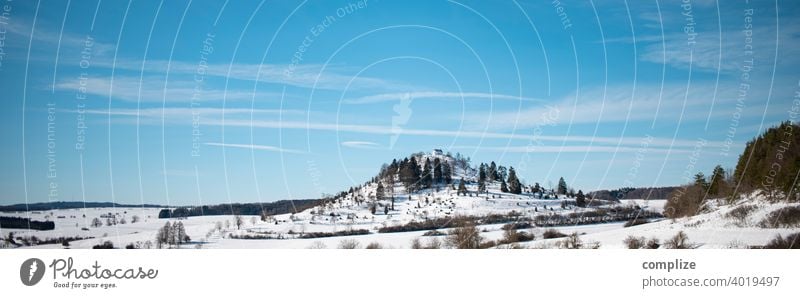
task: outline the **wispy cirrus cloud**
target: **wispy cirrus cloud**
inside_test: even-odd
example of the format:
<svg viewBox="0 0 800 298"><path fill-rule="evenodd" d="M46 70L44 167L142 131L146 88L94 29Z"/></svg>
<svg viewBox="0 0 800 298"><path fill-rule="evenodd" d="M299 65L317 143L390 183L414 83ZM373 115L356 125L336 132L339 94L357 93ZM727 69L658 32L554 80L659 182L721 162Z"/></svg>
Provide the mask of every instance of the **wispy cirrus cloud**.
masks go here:
<svg viewBox="0 0 800 298"><path fill-rule="evenodd" d="M511 95L490 93L466 92L450 92L428 91L419 91L415 92L385 93L344 100L343 103L350 104L365 104L400 101L406 98L410 98L414 100L426 99L443 100L471 100L475 99L490 100L503 100L526 101L544 102L544 100L532 98Z"/></svg>
<svg viewBox="0 0 800 298"><path fill-rule="evenodd" d="M783 26L777 33L775 27L754 27L750 36L745 36L741 30L708 31L698 32L693 44L688 43L687 35L682 33L665 34L661 44L661 36L637 36L637 42L644 42L645 46L639 56L639 60L652 63L660 64L664 63L679 69L688 69L690 65L693 70L708 72L737 73L751 58L769 65L769 67L760 67L764 71L771 70L771 63L777 48L787 50L796 49L800 44L800 29L795 26ZM781 55L781 62L785 65L789 64L794 65L800 63L800 59L795 55ZM754 40L747 43L748 38Z"/></svg>
<svg viewBox="0 0 800 298"><path fill-rule="evenodd" d="M197 84L193 79L171 79L167 81L162 77L150 76L142 78L131 76L115 76L113 80L109 77L89 77L82 80L78 78L63 79L55 84L55 89L63 91L84 92L88 94L103 97L110 97L133 102L139 101L146 102L191 102L216 101L229 100L233 101L248 100L280 99L281 93L259 92L255 93L251 90L235 89L216 89Z"/></svg>
<svg viewBox="0 0 800 298"><path fill-rule="evenodd" d="M650 122L655 121L659 123L683 121L703 121L710 119L729 118L736 109L738 86L730 82L722 83L717 88L712 81L692 83L687 92L687 85L667 84L663 86L652 84L641 84L635 87L622 85L605 87L599 86L591 87L565 96L547 105L536 105L518 110L508 110L491 113L472 113L467 116L470 129L486 129L493 130L522 129L545 125L555 125L634 122ZM768 90L754 88L749 91L747 103L742 112L745 115L760 115L764 113L765 101ZM788 94L785 86L777 86L772 90L781 94ZM555 115L551 119L543 120L541 115Z"/></svg>
<svg viewBox="0 0 800 298"><path fill-rule="evenodd" d="M378 144L373 142L365 141L344 141L340 143L340 144L345 147L353 148L358 149L375 149L380 148L381 145Z"/></svg>
<svg viewBox="0 0 800 298"><path fill-rule="evenodd" d="M88 114L150 118L158 118L162 117L177 120L189 119L193 116L197 115L201 115L205 117L220 117L224 115L227 117L241 116L239 117L249 117L251 114L260 116L267 115L305 115L306 111L286 109L282 110L278 109L260 109L238 108L191 108L169 107L163 108L150 108L134 109L116 108L108 110L102 109L88 109L81 112ZM79 111L71 110L67 112L77 113Z"/></svg>
<svg viewBox="0 0 800 298"><path fill-rule="evenodd" d="M661 154L683 154L692 153L692 149L680 148L648 148L644 149L640 146L619 146L597 145L588 146L584 145L574 146L576 145L546 145L540 146L511 146L503 147L481 146L455 146L454 149L468 149L482 151L517 153L607 153L624 153L643 152Z"/></svg>
<svg viewBox="0 0 800 298"><path fill-rule="evenodd" d="M416 89L412 85L389 79L362 76L356 77L350 73L357 73L357 69L333 64L304 64L300 65L280 64L234 63L210 63L201 65L195 62L176 60L154 60L148 61L143 65L141 60L126 58L115 61L109 60L96 61L92 66L97 67L127 71L162 74L194 76L200 69L205 76L263 83L329 90L342 90L346 88L354 90L403 90Z"/></svg>
<svg viewBox="0 0 800 298"><path fill-rule="evenodd" d="M164 123L172 125L188 125L192 123L192 113L201 112L200 124L204 126L217 126L251 128L296 130L325 131L343 133L357 133L371 135L401 136L444 137L472 139L491 139L565 143L588 144L600 144L626 146L639 146L641 142L641 137L632 136L618 137L578 135L531 135L526 129L524 133L509 133L493 131L469 130L419 129L407 127L402 129L398 129L388 125L374 125L311 121L298 121L308 112L299 110L277 110L269 109L265 110L206 108L193 111L189 108L168 108L164 111L160 108L138 109L87 110L83 112L90 114L110 115L119 119L113 120L120 124L162 125L162 113ZM696 145L696 139L678 139L655 137L649 142L655 146L692 147ZM380 147L380 144L366 141L345 141L341 145L354 148ZM718 147L725 146L724 142L708 141L706 147ZM141 119L136 122L130 120L137 116ZM250 119L250 113L258 116ZM225 113L225 122L220 118Z"/></svg>
<svg viewBox="0 0 800 298"><path fill-rule="evenodd" d="M233 148L237 148L254 150L276 152L284 153L301 154L306 154L306 151L299 150L289 149L273 146L264 145L246 144L221 143L211 142L207 142L203 145L211 146Z"/></svg>

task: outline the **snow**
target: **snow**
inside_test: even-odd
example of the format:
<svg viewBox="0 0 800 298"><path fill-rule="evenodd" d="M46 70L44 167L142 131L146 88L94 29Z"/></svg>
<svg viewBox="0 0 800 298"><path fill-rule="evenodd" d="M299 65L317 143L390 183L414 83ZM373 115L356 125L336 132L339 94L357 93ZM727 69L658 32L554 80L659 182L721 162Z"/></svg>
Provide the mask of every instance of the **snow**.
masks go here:
<svg viewBox="0 0 800 298"><path fill-rule="evenodd" d="M458 195L450 186L440 186L408 195L399 183L387 188L392 189L395 197L394 208L384 215L384 206L391 206L391 199L380 200L376 214L370 213L369 202L378 185L371 183L333 202L297 213L276 215L268 222L261 221L258 216L244 216L244 225L238 230L234 224L234 217L230 215L189 217L181 220L192 241L180 248L306 248L315 247L336 248L343 239L357 240L363 248L374 241L384 248L410 248L413 239L418 238L424 243L435 237L444 242L444 236L422 236L426 231L390 233L377 233L378 228L401 225L426 219L451 218L460 215L483 216L491 214L507 214L512 211L531 217L541 214L566 214L585 210L573 206L561 207L562 203L574 200L561 196L546 199L540 194L525 194L517 195L499 192L499 183L487 184L488 194L475 194L478 184L468 183L469 196ZM769 203L757 196L750 196L734 205L726 205L712 200L708 212L691 217L674 220L665 219L626 228L623 222L553 227L565 234L577 233L584 243L598 242L601 248L625 248L623 240L629 236L661 239L662 243L680 231L684 231L698 248L741 248L751 245L763 245L776 235L798 232L798 229L768 229L759 227L758 223L770 212L786 206L797 206L799 203ZM9 232L14 232L16 237L35 236L41 239L57 237L93 237L90 239L71 241L69 248L89 248L110 239L118 248L131 243L154 242L157 231L168 221L173 222L178 219L158 219L159 208L89 208L32 212L0 213L3 216L30 217L34 220L53 220L57 229L49 231L30 231L22 229L0 229L4 238ZM296 238L298 234L314 232L339 232L359 229L369 230L370 234L309 239ZM520 244L528 248L552 247L558 239L542 239L542 233L549 228L535 227L526 231L536 236L536 240ZM666 201L624 200L616 204L624 206L637 205L649 211L662 212ZM742 205L752 205L755 209L743 223L724 215L732 209ZM485 240L498 240L503 237L502 224L478 226ZM230 236L267 235L289 239L234 239ZM119 222L124 218L128 223L106 226L106 218L109 214ZM90 227L93 218L100 218L104 224L100 227ZM63 248L60 244L32 246L32 248ZM452 185L457 185L461 176L456 176ZM138 216L140 220L132 224L133 216Z"/></svg>

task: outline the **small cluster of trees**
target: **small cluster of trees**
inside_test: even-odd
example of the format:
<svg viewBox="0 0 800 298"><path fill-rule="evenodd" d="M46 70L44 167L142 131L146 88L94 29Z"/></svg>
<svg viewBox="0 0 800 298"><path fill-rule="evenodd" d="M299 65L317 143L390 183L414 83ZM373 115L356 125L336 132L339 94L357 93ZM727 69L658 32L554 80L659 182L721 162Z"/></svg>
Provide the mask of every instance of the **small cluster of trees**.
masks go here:
<svg viewBox="0 0 800 298"><path fill-rule="evenodd" d="M509 193L518 194L522 193L522 185L517 176L515 169L512 167L507 168L503 166L499 166L493 161L488 164L480 163L478 170L478 192L486 192L486 184L499 181L501 184L501 191Z"/></svg>
<svg viewBox="0 0 800 298"><path fill-rule="evenodd" d="M163 248L165 245L171 248L171 247L175 246L180 247L181 244L191 241L190 237L186 233L184 226L182 222L178 221L171 223L168 220L163 227L159 230L156 236L156 248Z"/></svg>
<svg viewBox="0 0 800 298"><path fill-rule="evenodd" d="M435 185L452 184L453 167L447 159L442 159L438 157L431 159L427 156L423 161L421 156L412 156L401 160L395 159L389 164L382 167L377 180L390 181L392 185L396 177L401 182L408 192L413 192L422 189L431 187Z"/></svg>

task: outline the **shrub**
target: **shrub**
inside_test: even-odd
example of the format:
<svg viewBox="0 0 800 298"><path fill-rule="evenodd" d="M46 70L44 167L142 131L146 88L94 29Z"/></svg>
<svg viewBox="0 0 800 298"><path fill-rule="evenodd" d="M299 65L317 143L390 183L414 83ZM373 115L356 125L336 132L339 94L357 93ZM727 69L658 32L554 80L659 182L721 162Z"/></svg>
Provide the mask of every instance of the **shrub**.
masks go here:
<svg viewBox="0 0 800 298"><path fill-rule="evenodd" d="M95 245L94 244L93 249L113 249L114 247L113 242L109 241L105 241L101 244Z"/></svg>
<svg viewBox="0 0 800 298"><path fill-rule="evenodd" d="M535 240L535 235L524 232L519 232L514 229L509 229L504 227L504 237L499 242L499 244L510 244L520 242L525 242Z"/></svg>
<svg viewBox="0 0 800 298"><path fill-rule="evenodd" d="M353 239L344 239L339 242L338 248L341 249L357 249L361 247L360 243L357 240Z"/></svg>
<svg viewBox="0 0 800 298"><path fill-rule="evenodd" d="M646 224L650 222L648 219L644 218L635 218L628 221L624 224L624 227L630 227L643 224Z"/></svg>
<svg viewBox="0 0 800 298"><path fill-rule="evenodd" d="M564 239L559 241L558 241L557 245L559 248L568 249L579 249L583 247L583 243L581 239L578 237L577 233L572 233Z"/></svg>
<svg viewBox="0 0 800 298"><path fill-rule="evenodd" d="M751 205L742 205L731 210L725 214L725 218L733 219L741 223L744 223L749 215L758 207Z"/></svg>
<svg viewBox="0 0 800 298"><path fill-rule="evenodd" d="M645 246L648 249L658 249L661 245L659 239L655 238L650 238L652 239L648 240Z"/></svg>
<svg viewBox="0 0 800 298"><path fill-rule="evenodd" d="M131 243L128 244L124 247L127 249L135 249L138 248L134 245L136 244Z"/></svg>
<svg viewBox="0 0 800 298"><path fill-rule="evenodd" d="M383 248L382 245L376 242L372 242L366 246L366 249L381 249Z"/></svg>
<svg viewBox="0 0 800 298"><path fill-rule="evenodd" d="M427 249L439 249L442 247L442 243L441 242L438 238L431 238L425 246L424 248Z"/></svg>
<svg viewBox="0 0 800 298"><path fill-rule="evenodd" d="M311 249L324 249L328 247L323 243L324 242L319 241L315 241L310 245L306 248Z"/></svg>
<svg viewBox="0 0 800 298"><path fill-rule="evenodd" d="M623 240L623 242L627 247L629 249L640 249L645 247L646 243L646 238L644 237L640 237L628 236L627 238Z"/></svg>
<svg viewBox="0 0 800 298"><path fill-rule="evenodd" d="M567 236L567 235L562 233L555 229L547 229L543 234L543 239L546 239L559 238Z"/></svg>
<svg viewBox="0 0 800 298"><path fill-rule="evenodd" d="M800 227L800 206L789 206L771 212L761 221L760 226L767 228L789 228Z"/></svg>
<svg viewBox="0 0 800 298"><path fill-rule="evenodd" d="M679 231L673 238L664 243L665 248L672 249L690 249L695 246L688 242L688 237L683 231Z"/></svg>
<svg viewBox="0 0 800 298"><path fill-rule="evenodd" d="M675 189L670 195L664 207L664 216L671 218L677 218L696 215L704 211L705 205L706 194L702 187L697 185L691 185Z"/></svg>
<svg viewBox="0 0 800 298"><path fill-rule="evenodd" d="M463 219L457 219L459 227L450 230L448 234L446 242L449 247L461 249L474 249L481 248L481 244L483 239L480 235L475 225L471 220Z"/></svg>
<svg viewBox="0 0 800 298"><path fill-rule="evenodd" d="M482 249L486 249L491 248L497 246L497 243L493 240L488 240L490 241L481 242L478 246L477 248Z"/></svg>
<svg viewBox="0 0 800 298"><path fill-rule="evenodd" d="M800 233L789 234L785 239L779 234L773 239L768 242L764 247L768 249L800 249Z"/></svg>
<svg viewBox="0 0 800 298"><path fill-rule="evenodd" d="M369 231L365 229L356 229L352 230L346 230L335 232L311 232L303 234L298 237L303 239L320 238L333 237L342 236L365 235L369 234Z"/></svg>
<svg viewBox="0 0 800 298"><path fill-rule="evenodd" d="M528 229L533 227L533 225L529 222L517 222L513 223L505 224L502 228L503 230L512 229L516 230L521 229Z"/></svg>
<svg viewBox="0 0 800 298"><path fill-rule="evenodd" d="M446 233L436 230L431 230L424 233L423 236L442 236L447 235Z"/></svg>
<svg viewBox="0 0 800 298"><path fill-rule="evenodd" d="M423 247L419 238L413 238L411 242L411 248L414 249L422 249Z"/></svg>

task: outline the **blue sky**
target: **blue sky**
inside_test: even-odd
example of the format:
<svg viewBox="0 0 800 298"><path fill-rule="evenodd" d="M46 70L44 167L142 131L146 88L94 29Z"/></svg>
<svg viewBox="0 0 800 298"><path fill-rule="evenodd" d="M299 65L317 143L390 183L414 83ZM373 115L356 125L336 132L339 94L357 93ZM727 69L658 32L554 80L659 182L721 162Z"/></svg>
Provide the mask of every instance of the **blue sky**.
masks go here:
<svg viewBox="0 0 800 298"><path fill-rule="evenodd" d="M689 172L708 171L717 163L731 169L745 143L766 127L787 119L800 77L798 6L794 1L769 2L661 1L313 1L0 1L0 28L1 152L0 203L86 200L128 203L190 204L271 201L290 198L313 198L365 182L387 161L435 148L462 153L477 162L493 161L515 167L525 182L551 183L563 176L572 187L587 190L627 187L683 184Z"/></svg>

